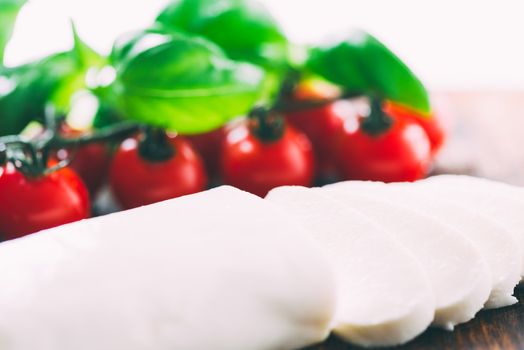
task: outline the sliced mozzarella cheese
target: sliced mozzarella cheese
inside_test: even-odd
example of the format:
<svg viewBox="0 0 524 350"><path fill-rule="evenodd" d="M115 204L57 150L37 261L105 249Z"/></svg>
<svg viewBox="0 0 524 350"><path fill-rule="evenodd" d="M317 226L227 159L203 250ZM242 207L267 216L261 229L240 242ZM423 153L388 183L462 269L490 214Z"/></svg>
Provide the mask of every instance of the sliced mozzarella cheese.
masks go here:
<svg viewBox="0 0 524 350"><path fill-rule="evenodd" d="M451 330L454 325L470 320L483 306L489 296L491 288L491 276L485 261L472 243L451 227L426 215L414 211L396 202L387 200L385 196L366 195L354 190L355 185L351 182L347 182L323 187L325 194L344 203L349 207L357 210L366 215L371 219L387 228L390 233L402 244L412 252L425 269L431 282L436 299L436 313L434 324Z"/></svg>
<svg viewBox="0 0 524 350"><path fill-rule="evenodd" d="M197 350L296 349L322 340L327 336L335 310L336 290L329 265L316 245L309 241L297 222L281 215L269 202L230 187L223 187L202 193L132 210L67 225L0 245L0 349L5 350L117 350L167 350L178 349Z"/></svg>
<svg viewBox="0 0 524 350"><path fill-rule="evenodd" d="M509 196L515 199L515 200L524 201L524 187L517 186L497 181L484 178L470 176L464 175L451 175L443 175L433 176L424 180L425 181L438 181L441 183L443 182L459 186L471 186L471 183L475 182L477 186L482 186L483 190L490 191L494 191L499 193L503 195Z"/></svg>
<svg viewBox="0 0 524 350"><path fill-rule="evenodd" d="M341 337L353 343L365 346L381 346L401 344L411 339L423 331L432 321L435 308L434 297L426 275L411 254L378 226L356 211L348 209L345 205L323 195L321 189L309 189L301 187L281 187L271 191L265 199L283 206L281 210L304 222L311 234L332 260L333 267L337 274L339 285L339 304L334 331Z"/></svg>
<svg viewBox="0 0 524 350"><path fill-rule="evenodd" d="M522 253L516 240L507 230L496 222L451 201L444 199L436 193L429 191L424 191L423 187L405 183L386 184L378 182L353 182L353 190L376 196L385 197L389 200L405 205L414 211L422 212L436 220L442 220L454 228L473 243L485 259L491 272L492 284L490 296L484 307L489 308L496 308L514 304L518 300L513 296L514 288L519 282Z"/></svg>
<svg viewBox="0 0 524 350"><path fill-rule="evenodd" d="M518 199L518 193L522 190L516 186L513 191L508 190L509 185L498 185L491 181L478 179L469 177L446 175L429 178L425 180L417 182L414 184L430 189L444 197L468 208L497 222L505 228L518 242L520 250L524 252L524 200ZM524 259L521 259L521 277L524 277Z"/></svg>

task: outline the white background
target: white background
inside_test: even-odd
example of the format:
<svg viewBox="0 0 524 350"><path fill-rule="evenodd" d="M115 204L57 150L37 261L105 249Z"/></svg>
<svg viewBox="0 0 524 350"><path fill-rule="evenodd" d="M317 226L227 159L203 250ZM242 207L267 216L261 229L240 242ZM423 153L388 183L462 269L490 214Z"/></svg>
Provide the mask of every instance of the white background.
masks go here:
<svg viewBox="0 0 524 350"><path fill-rule="evenodd" d="M414 69L430 88L437 90L473 89L478 90L507 90L524 89L524 0L500 0L496 1L478 0L263 0L280 21L292 40L301 43L315 43L334 33L339 33L351 27L359 27L370 31L386 43ZM6 58L8 64L15 64L39 57L54 50L65 49L71 45L69 18L74 19L81 35L87 42L100 51L107 52L116 36L125 31L139 28L148 25L167 0L32 0L22 12L13 41L9 47Z"/></svg>

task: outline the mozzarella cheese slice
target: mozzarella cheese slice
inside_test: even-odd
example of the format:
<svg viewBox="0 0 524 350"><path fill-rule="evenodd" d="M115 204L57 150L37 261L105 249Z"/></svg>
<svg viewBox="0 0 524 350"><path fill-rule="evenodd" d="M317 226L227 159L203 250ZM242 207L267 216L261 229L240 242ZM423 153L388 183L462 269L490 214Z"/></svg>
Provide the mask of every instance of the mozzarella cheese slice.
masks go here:
<svg viewBox="0 0 524 350"><path fill-rule="evenodd" d="M355 185L351 182L345 182L323 187L325 194L344 203L351 208L357 210L388 229L393 236L413 253L424 268L428 275L436 298L436 312L434 325L452 330L454 325L468 321L482 308L489 296L491 288L491 276L486 263L474 245L449 226L424 214L412 210L396 202L388 201L384 196L366 195L354 190Z"/></svg>
<svg viewBox="0 0 524 350"><path fill-rule="evenodd" d="M443 220L471 241L479 251L486 261L492 277L490 297L485 305L486 308L497 308L513 304L518 301L513 295L514 289L520 280L520 262L523 257L515 238L496 222L465 207L445 199L437 193L426 191L420 186L414 186L409 183L397 183L388 185L378 182L353 182L353 190L376 196L380 196L404 205L414 211L422 212L436 220Z"/></svg>
<svg viewBox="0 0 524 350"><path fill-rule="evenodd" d="M427 190L431 190L443 197L466 207L497 222L501 225L517 240L520 250L524 252L524 200L520 200L518 197L522 190L517 187L513 187L514 191L510 190L511 186L501 184L497 185L492 181L463 176L443 175L429 178L425 180L416 182L416 186L422 186ZM521 259L521 277L524 277L524 259Z"/></svg>
<svg viewBox="0 0 524 350"><path fill-rule="evenodd" d="M178 349L197 350L296 349L322 340L328 335L335 310L336 296L334 281L329 265L318 248L304 234L299 223L281 215L269 202L230 187L221 188L132 210L62 226L0 245L0 349L5 350L116 350L167 350Z"/></svg>
<svg viewBox="0 0 524 350"><path fill-rule="evenodd" d="M281 205L282 211L305 223L311 235L325 251L331 259L333 268L336 271L339 289L339 303L334 332L349 342L364 346L383 346L401 344L411 339L426 329L433 319L435 307L433 294L426 275L412 255L381 228L356 211L349 209L343 204L324 196L320 189L309 189L301 187L281 187L271 191L265 199Z"/></svg>
<svg viewBox="0 0 524 350"><path fill-rule="evenodd" d="M453 175L447 174L445 175L439 175L430 177L424 180L424 182L437 181L440 183L445 183L462 187L463 186L472 186L473 182L479 189L481 185L483 191L490 191L499 193L501 195L509 196L515 199L515 200L524 201L524 187L517 186L489 179L464 175Z"/></svg>

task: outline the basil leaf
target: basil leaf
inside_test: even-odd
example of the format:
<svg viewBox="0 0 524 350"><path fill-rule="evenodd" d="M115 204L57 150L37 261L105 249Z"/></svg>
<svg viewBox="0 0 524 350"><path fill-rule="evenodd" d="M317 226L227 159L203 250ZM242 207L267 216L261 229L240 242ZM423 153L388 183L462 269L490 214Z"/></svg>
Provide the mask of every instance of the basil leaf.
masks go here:
<svg viewBox="0 0 524 350"><path fill-rule="evenodd" d="M92 125L93 128L98 129L104 128L115 124L119 122L123 119L121 115L118 114L113 107L107 104L103 101L99 101L99 107L94 117Z"/></svg>
<svg viewBox="0 0 524 350"><path fill-rule="evenodd" d="M107 59L103 57L84 42L79 35L76 28L75 24L71 21L71 26L73 35L74 43L73 48L70 54L76 59L78 67L89 68L96 67L100 68L108 64Z"/></svg>
<svg viewBox="0 0 524 350"><path fill-rule="evenodd" d="M18 13L26 1L24 0L0 0L0 65L3 61L4 51L7 44L12 34L12 32Z"/></svg>
<svg viewBox="0 0 524 350"><path fill-rule="evenodd" d="M111 63L114 67L118 68L126 64L128 60L133 58L136 54L149 48L157 44L156 40L161 40L158 38L165 38L162 40L169 40L168 32L164 29L155 27L145 29L126 33L117 38L114 43L109 58Z"/></svg>
<svg viewBox="0 0 524 350"><path fill-rule="evenodd" d="M128 118L184 134L202 133L219 127L232 118L247 113L259 97L263 89L264 81L263 71L255 66L245 63L240 63L229 60L217 46L204 39L179 34L146 31L127 38L130 44L119 43L112 55L117 72L113 90L121 114Z"/></svg>
<svg viewBox="0 0 524 350"><path fill-rule="evenodd" d="M55 91L60 87L61 81L60 77L69 76L75 69L75 63L68 57L67 53L60 53L48 57L40 61L10 69L5 69L0 76L0 80L3 84L3 91L0 91L0 135L16 134L22 131L29 122L43 117L45 107Z"/></svg>
<svg viewBox="0 0 524 350"><path fill-rule="evenodd" d="M59 112L65 112L69 109L72 95L85 87L85 76L91 66L103 63L102 58L84 44L75 34L75 46L73 50L54 54L35 62L12 68L3 68L0 72L0 135L16 134L23 130L28 123L34 120L42 121L45 108L51 102Z"/></svg>
<svg viewBox="0 0 524 350"><path fill-rule="evenodd" d="M254 0L174 0L166 7L157 18L157 22L166 28L202 36L215 43L223 49L231 59L246 61L267 67L274 68L287 64L287 40L274 19L260 3Z"/></svg>
<svg viewBox="0 0 524 350"><path fill-rule="evenodd" d="M310 49L307 66L311 71L329 81L341 86L349 92L367 94L393 101L411 108L419 112L424 116L429 116L431 109L428 94L424 86L411 70L394 54L378 40L365 32L357 31L344 40L328 46Z"/></svg>
<svg viewBox="0 0 524 350"><path fill-rule="evenodd" d="M89 70L93 68L100 69L108 64L107 59L101 56L84 42L77 33L76 26L72 23L72 29L74 41L73 49L65 54L70 62L71 68L61 74L56 76L59 82L58 87L51 95L51 101L58 112L67 113L71 106L71 99L74 94L79 91L87 88L86 83L86 76Z"/></svg>

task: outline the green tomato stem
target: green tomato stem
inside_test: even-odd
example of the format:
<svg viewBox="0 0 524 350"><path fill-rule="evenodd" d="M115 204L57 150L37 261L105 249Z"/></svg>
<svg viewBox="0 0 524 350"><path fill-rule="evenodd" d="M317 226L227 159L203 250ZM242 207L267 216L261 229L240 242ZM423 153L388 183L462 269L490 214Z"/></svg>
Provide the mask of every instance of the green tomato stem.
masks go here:
<svg viewBox="0 0 524 350"><path fill-rule="evenodd" d="M136 123L124 122L99 130L94 133L82 135L78 137L62 137L58 132L58 124L56 120L51 122L46 116L46 124L49 128L41 135L33 140L26 140L18 135L12 135L0 137L0 165L3 156L4 162L8 161L12 164L25 175L33 177L44 175L62 168L66 166L70 163L70 159L64 160L49 168L48 162L51 151L65 148L74 150L79 147L87 144L120 140L130 136L140 130L140 126Z"/></svg>
<svg viewBox="0 0 524 350"><path fill-rule="evenodd" d="M393 123L393 119L383 112L383 100L375 97L370 97L370 114L365 118L361 124L361 127L364 132L372 136L378 136L388 131L391 127Z"/></svg>
<svg viewBox="0 0 524 350"><path fill-rule="evenodd" d="M250 122L250 126L253 133L257 138L263 142L274 142L280 139L284 133L285 129L285 121L281 114L275 111L271 111L263 107L255 107L250 113L248 117Z"/></svg>
<svg viewBox="0 0 524 350"><path fill-rule="evenodd" d="M133 122L129 122L125 121L99 130L93 133L84 135L74 138L66 138L56 135L49 144L50 147L55 149L73 147L85 145L87 144L105 142L113 140L120 140L130 136L140 130L140 125Z"/></svg>
<svg viewBox="0 0 524 350"><path fill-rule="evenodd" d="M141 157L148 161L153 162L161 162L166 161L172 158L175 154L175 150L166 134L165 130L158 128L148 126L144 128L143 133L144 136L139 145L139 153Z"/></svg>

